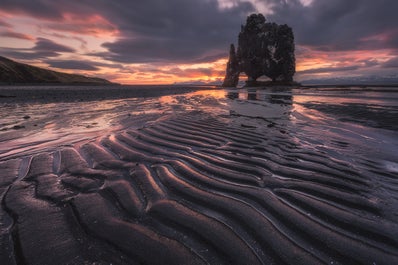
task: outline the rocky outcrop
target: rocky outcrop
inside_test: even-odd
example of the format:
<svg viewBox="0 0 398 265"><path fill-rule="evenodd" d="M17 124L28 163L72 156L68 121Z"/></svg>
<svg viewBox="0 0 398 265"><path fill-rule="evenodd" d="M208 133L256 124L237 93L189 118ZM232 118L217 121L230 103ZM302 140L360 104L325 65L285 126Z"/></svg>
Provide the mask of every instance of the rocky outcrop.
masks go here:
<svg viewBox="0 0 398 265"><path fill-rule="evenodd" d="M252 14L247 18L247 22L241 29L238 40L238 47L236 55L232 44L223 86L237 86L239 79L239 74L244 72L248 77L248 83L253 84L259 77L264 76L268 77L274 82L292 82L295 71L294 37L292 29L286 25L279 25L275 23L267 23L265 17L261 14Z"/></svg>

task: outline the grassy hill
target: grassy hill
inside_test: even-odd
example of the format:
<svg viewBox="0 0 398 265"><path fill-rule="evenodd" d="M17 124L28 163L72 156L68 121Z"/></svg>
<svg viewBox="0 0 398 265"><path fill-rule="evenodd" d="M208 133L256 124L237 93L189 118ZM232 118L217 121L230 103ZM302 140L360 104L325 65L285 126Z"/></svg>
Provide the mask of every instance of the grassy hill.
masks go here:
<svg viewBox="0 0 398 265"><path fill-rule="evenodd" d="M104 79L84 76L80 75L63 73L45 69L33 66L26 64L19 63L6 58L0 56L0 84L71 84L80 84L101 85L114 84L109 81Z"/></svg>

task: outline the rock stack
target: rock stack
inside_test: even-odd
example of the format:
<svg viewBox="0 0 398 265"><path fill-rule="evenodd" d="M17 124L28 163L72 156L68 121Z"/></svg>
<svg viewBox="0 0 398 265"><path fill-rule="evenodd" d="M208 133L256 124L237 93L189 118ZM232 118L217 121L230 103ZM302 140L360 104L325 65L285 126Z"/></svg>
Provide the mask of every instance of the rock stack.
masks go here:
<svg viewBox="0 0 398 265"><path fill-rule="evenodd" d="M248 84L255 85L257 79L262 76L269 77L274 82L283 82L288 83L293 81L293 76L295 72L295 56L294 52L295 48L293 31L288 25L279 25L275 23L267 23L265 17L261 14L252 14L247 18L246 25L242 26L238 41L238 48L236 52L233 44L231 45L229 59L227 66L226 75L223 84L224 87L233 87L237 86L239 79L239 75L244 72L248 77Z"/></svg>

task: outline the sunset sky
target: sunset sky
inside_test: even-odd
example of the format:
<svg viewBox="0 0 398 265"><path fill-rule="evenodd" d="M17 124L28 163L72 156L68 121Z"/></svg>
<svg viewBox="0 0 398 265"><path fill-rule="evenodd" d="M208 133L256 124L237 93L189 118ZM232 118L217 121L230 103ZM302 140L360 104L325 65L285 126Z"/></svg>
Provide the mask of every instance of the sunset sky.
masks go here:
<svg viewBox="0 0 398 265"><path fill-rule="evenodd" d="M127 84L142 84L196 82L221 82L224 76L230 43L236 43L241 24L245 23L248 14L262 12L269 21L292 26L295 35L297 72L294 78L299 81L316 78L370 76L398 76L398 1L392 0L174 0L0 0L0 55L22 62L59 71L101 77L115 82Z"/></svg>

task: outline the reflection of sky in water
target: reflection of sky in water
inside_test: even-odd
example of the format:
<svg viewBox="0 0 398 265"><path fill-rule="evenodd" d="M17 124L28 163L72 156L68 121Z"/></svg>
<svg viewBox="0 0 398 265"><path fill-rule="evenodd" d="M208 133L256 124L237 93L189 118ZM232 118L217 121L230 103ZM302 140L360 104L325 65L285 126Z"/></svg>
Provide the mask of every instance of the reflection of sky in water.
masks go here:
<svg viewBox="0 0 398 265"><path fill-rule="evenodd" d="M366 91L302 91L298 90L294 92L294 100L296 103L319 102L319 103L338 104L354 103L363 104L379 104L383 106L398 106L398 92L388 92Z"/></svg>
<svg viewBox="0 0 398 265"><path fill-rule="evenodd" d="M226 96L226 92L222 89L217 89L213 90L201 90L189 93L184 94L172 95L163 96L158 99L159 104L169 110L167 112L182 112L187 111L200 110L206 112L211 112L215 114L225 114Z"/></svg>
<svg viewBox="0 0 398 265"><path fill-rule="evenodd" d="M236 120L247 119L243 122L247 125L248 119L254 127L263 127L263 131L268 130L267 126L270 122L275 123L278 130L288 131L293 140L309 148L322 149L327 148L331 152L337 152L344 149L351 153L351 144L365 148L376 149L383 153L381 156L386 157L397 149L397 132L380 130L348 122L342 122L330 115L327 111L323 112L309 108L306 104L317 104L327 109L330 105L340 105L344 108L346 104L360 104L374 108L378 106L382 108L398 106L398 92L358 91L325 91L295 90L275 91L256 89L216 89L214 90L204 90L183 94L169 95L156 98L136 98L82 102L66 102L46 104L14 104L8 103L2 105L0 129L6 129L0 132L0 158L22 152L47 149L51 147L74 143L84 140L95 139L103 135L107 135L127 127L140 128L148 119L138 123L133 118L152 115L165 116L180 112L199 110L214 115L221 115L225 117L232 117ZM26 127L19 130L11 129L17 124ZM388 168L395 168L395 164L390 163ZM390 160L398 161L395 154ZM24 115L31 118L24 119Z"/></svg>
<svg viewBox="0 0 398 265"><path fill-rule="evenodd" d="M92 101L88 102L70 102L52 103L48 104L44 103L14 104L8 103L2 107L1 117L0 146L0 157L29 150L38 149L42 149L47 147L73 143L82 140L93 139L101 135L106 134L119 129L123 127L122 120L135 115L157 113L161 111L156 105L156 101L150 99L146 100L131 98L133 99ZM16 130L13 126L19 126L23 128Z"/></svg>
<svg viewBox="0 0 398 265"><path fill-rule="evenodd" d="M383 169L391 172L396 171L395 167L398 163L398 132L394 128L396 122L398 117L398 92L360 91L308 91L298 90L293 92L294 121L296 130L296 138L303 144L308 144L309 148L315 148L321 150L326 150L330 153L339 154L341 159L355 163L355 166L359 166L354 160L359 155L367 159L378 161Z"/></svg>
<svg viewBox="0 0 398 265"><path fill-rule="evenodd" d="M379 159L381 165L386 165L385 170L396 172L396 166L398 162L398 138L397 131L393 130L380 129L369 125L376 124L377 120L382 124L394 123L398 114L398 92L362 91L321 91L295 90L278 92L266 90L251 90L237 89L226 91L225 97L230 101L228 106L233 110L237 109L239 114L250 117L250 112L253 118L263 117L265 120L275 122L279 128L288 131L295 141L308 148L322 152L326 152L338 159L350 161L353 154L358 153L366 157L370 156ZM261 120L251 125L261 126ZM384 113L386 119L377 115L379 113ZM364 119L363 123L358 123L359 118ZM261 109L253 107L262 105Z"/></svg>
<svg viewBox="0 0 398 265"><path fill-rule="evenodd" d="M234 100L236 99L241 100L256 101L254 100L261 101L265 101L269 103L276 104L291 104L292 98L292 94L287 92L283 92L275 93L267 92L264 90L256 90L252 89L248 91L246 90L240 89L242 90L230 90L226 92L226 97L229 99Z"/></svg>

